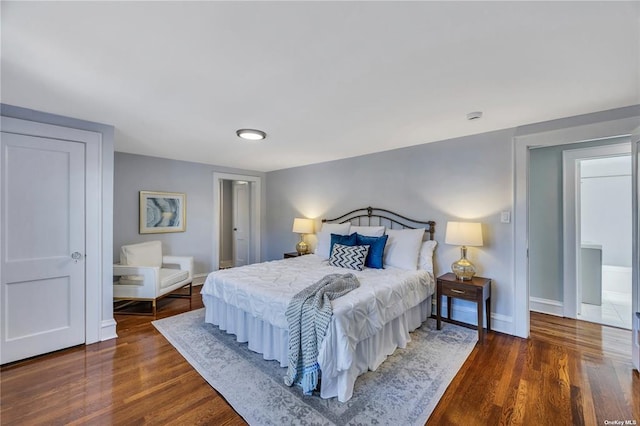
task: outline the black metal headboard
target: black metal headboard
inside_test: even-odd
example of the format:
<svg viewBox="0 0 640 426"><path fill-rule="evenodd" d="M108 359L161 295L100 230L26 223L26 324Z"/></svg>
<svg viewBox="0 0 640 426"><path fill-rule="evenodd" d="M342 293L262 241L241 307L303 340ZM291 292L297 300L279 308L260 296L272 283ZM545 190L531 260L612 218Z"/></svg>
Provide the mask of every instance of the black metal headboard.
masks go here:
<svg viewBox="0 0 640 426"><path fill-rule="evenodd" d="M386 209L371 207L367 207L355 210L333 219L322 219L323 223L327 222L331 223L335 222L342 223L349 221L354 225L365 226L374 226L385 225L392 229L394 224L398 225L403 228L415 229L421 227L415 225L426 225L425 230L429 235L430 240L434 240L435 226L435 221L423 221L412 219ZM357 219L357 223L352 222Z"/></svg>

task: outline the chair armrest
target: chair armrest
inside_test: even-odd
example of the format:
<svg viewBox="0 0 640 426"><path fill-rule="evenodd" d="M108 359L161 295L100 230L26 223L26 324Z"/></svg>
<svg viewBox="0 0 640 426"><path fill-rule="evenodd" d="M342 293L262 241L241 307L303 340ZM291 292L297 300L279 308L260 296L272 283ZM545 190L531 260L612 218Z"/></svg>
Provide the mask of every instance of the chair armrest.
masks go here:
<svg viewBox="0 0 640 426"><path fill-rule="evenodd" d="M178 265L179 269L188 271L189 275L189 279L193 279L194 258L191 256L174 256L164 255L163 258L163 265Z"/></svg>
<svg viewBox="0 0 640 426"><path fill-rule="evenodd" d="M158 267L135 266L127 265L113 264L113 276L126 276L137 275L142 276L145 282L150 282L155 283L159 282L159 272L160 268Z"/></svg>

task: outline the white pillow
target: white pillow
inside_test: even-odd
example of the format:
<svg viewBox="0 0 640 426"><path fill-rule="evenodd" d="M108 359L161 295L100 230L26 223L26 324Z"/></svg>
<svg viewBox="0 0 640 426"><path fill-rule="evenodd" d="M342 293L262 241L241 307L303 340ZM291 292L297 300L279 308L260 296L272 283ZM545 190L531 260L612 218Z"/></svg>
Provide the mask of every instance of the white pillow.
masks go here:
<svg viewBox="0 0 640 426"><path fill-rule="evenodd" d="M433 240L429 240L423 242L420 249L419 256L418 265L418 269L427 271L433 273L433 253L437 245L437 241Z"/></svg>
<svg viewBox="0 0 640 426"><path fill-rule="evenodd" d="M385 226L351 226L350 233L357 233L362 236L379 237L383 236L385 231Z"/></svg>
<svg viewBox="0 0 640 426"><path fill-rule="evenodd" d="M417 270L419 252L424 234L424 228L416 229L404 229L398 230L388 229L387 234L389 237L385 248L384 259L384 265L393 266L407 270Z"/></svg>
<svg viewBox="0 0 640 426"><path fill-rule="evenodd" d="M324 223L321 230L317 235L317 243L315 253L320 256L324 259L329 259L330 254L330 250L331 234L344 235L350 235L350 231L351 223L349 222L339 224L332 224Z"/></svg>

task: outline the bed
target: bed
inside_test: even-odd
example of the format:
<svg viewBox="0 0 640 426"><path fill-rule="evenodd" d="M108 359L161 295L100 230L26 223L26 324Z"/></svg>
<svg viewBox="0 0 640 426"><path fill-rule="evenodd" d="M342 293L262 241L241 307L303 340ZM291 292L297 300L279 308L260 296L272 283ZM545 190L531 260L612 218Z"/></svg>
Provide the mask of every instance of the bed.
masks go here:
<svg viewBox="0 0 640 426"><path fill-rule="evenodd" d="M205 321L235 335L238 342L246 342L251 350L262 354L264 359L278 361L283 368L287 366L289 333L285 311L294 295L329 274L351 272L359 279L360 287L331 302L334 311L325 336L319 347L318 362L321 372L320 394L322 398L337 397L340 402L347 402L352 396L356 378L368 370L374 370L398 347L403 348L410 340L409 333L419 327L431 313L431 298L435 289L432 262L434 243L435 222L410 219L387 210L368 207L352 211L335 219L323 220L322 230L318 234L318 245L314 254L215 271L208 276L202 290L203 301L206 309ZM331 265L330 234L350 236L357 234L376 239L385 238L384 268L366 267L362 271L346 269Z"/></svg>

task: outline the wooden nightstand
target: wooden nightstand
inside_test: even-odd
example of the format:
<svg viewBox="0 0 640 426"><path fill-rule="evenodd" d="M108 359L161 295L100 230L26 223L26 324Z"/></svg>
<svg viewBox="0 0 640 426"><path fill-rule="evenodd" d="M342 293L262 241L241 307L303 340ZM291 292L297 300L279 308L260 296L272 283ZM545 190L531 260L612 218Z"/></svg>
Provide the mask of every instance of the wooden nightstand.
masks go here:
<svg viewBox="0 0 640 426"><path fill-rule="evenodd" d="M284 259L291 258L293 258L301 256L298 252L287 252L289 253L284 253Z"/></svg>
<svg viewBox="0 0 640 426"><path fill-rule="evenodd" d="M466 326L471 326L451 319L452 298L456 298L473 301L477 302L477 310L478 320L477 324L479 342L483 343L483 312L486 312L487 331L491 331L490 322L491 279L480 277L473 277L471 280L459 281L453 273L447 273L437 278L437 329L440 330L442 318L441 314L442 306L442 296L447 296L447 317L446 321Z"/></svg>

